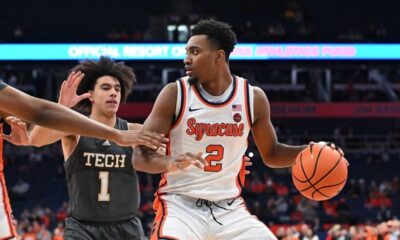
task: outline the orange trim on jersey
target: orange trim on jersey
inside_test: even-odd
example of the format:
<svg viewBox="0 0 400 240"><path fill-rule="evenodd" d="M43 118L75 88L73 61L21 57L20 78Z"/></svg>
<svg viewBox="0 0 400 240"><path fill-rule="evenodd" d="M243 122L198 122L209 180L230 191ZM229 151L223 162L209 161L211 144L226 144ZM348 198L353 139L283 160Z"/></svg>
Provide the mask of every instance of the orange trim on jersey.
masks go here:
<svg viewBox="0 0 400 240"><path fill-rule="evenodd" d="M244 155L242 159L242 164L240 169L236 178L236 185L238 189L238 193L237 197L239 197L241 195L242 189L244 185L245 181L245 162Z"/></svg>
<svg viewBox="0 0 400 240"><path fill-rule="evenodd" d="M152 230L151 235L151 240L157 240L158 238L158 233L160 226L161 221L162 223L163 213L163 209L161 204L162 204L157 194L156 194L155 198L153 202L153 210L155 211L156 215L154 221Z"/></svg>
<svg viewBox="0 0 400 240"><path fill-rule="evenodd" d="M156 195L156 197L152 205L158 207L155 209L156 213L156 217L155 218L151 235L150 240L157 240L160 238L164 239L179 240L178 238L172 237L167 235L163 235L162 230L168 214L167 203L158 195Z"/></svg>
<svg viewBox="0 0 400 240"><path fill-rule="evenodd" d="M153 209L156 213L156 216L153 225L153 229L151 235L150 240L158 240L159 238L175 240L179 240L178 238L170 237L172 236L163 235L162 232L163 226L167 217L168 213L167 205L165 201L161 198L162 193L160 192L161 188L168 185L167 178L167 172L165 172L161 174L161 179L159 185L159 187L155 194L155 198L153 202ZM171 146L170 129L168 132L167 137L169 140L167 144L166 154L167 156L171 156Z"/></svg>
<svg viewBox="0 0 400 240"><path fill-rule="evenodd" d="M186 86L184 80L182 80L184 79L180 80L181 90L183 98L182 98L180 110L177 117L178 117L171 127L171 129L174 129L181 121L185 112L187 98L186 93Z"/></svg>
<svg viewBox="0 0 400 240"><path fill-rule="evenodd" d="M249 100L250 96L248 86L247 80L244 79L244 90L245 110L246 110L245 113L246 114L249 127L251 129L252 126L250 109Z"/></svg>
<svg viewBox="0 0 400 240"><path fill-rule="evenodd" d="M215 108L219 108L224 107L231 103L236 96L238 91L238 77L235 76L235 87L234 92L231 97L227 100L226 101L225 103L221 104L211 104L205 101L195 86L196 85L192 85L192 88L195 94L200 101L205 105L209 107Z"/></svg>
<svg viewBox="0 0 400 240"><path fill-rule="evenodd" d="M3 171L4 167L3 162L3 156L2 158L3 152L3 138L1 137L3 132L2 124L0 124L0 183L2 186L3 203L5 207L4 212L5 212L7 216L6 216L11 234L10 236L0 236L0 240L3 240L13 238L17 236L15 227L12 223L11 215L12 211L9 198L8 196L7 189L5 184L5 180Z"/></svg>
<svg viewBox="0 0 400 240"><path fill-rule="evenodd" d="M159 187L156 193L157 194L162 194L160 190L161 190L161 188L167 185L167 179L164 172L163 174L162 172L161 177L159 184Z"/></svg>
<svg viewBox="0 0 400 240"><path fill-rule="evenodd" d="M167 156L171 156L171 142L170 131L172 130L169 130L166 137L168 138L166 153Z"/></svg>
<svg viewBox="0 0 400 240"><path fill-rule="evenodd" d="M14 225L12 224L11 213L12 212L10 203L8 195L7 190L5 183L5 179L3 173L0 173L0 182L2 186L3 202L3 203L5 207L5 211L8 224L11 234L11 235L3 237L0 236L1 237L0 240L3 240L13 238L17 236L16 230Z"/></svg>
<svg viewBox="0 0 400 240"><path fill-rule="evenodd" d="M161 179L159 183L159 187L157 191L156 190L156 194L161 195L162 195L161 191L160 191L162 187L166 186L168 184L167 181L167 172L165 172L161 174ZM167 143L166 155L169 156L171 156L171 142L170 131L169 131L166 137L167 137L169 141Z"/></svg>

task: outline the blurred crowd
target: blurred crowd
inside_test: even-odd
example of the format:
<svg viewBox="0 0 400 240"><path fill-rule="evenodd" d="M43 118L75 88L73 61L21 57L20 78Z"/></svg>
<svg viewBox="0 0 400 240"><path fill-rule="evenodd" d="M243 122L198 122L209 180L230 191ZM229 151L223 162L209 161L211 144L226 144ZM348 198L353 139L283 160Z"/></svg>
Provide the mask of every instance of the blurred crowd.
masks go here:
<svg viewBox="0 0 400 240"><path fill-rule="evenodd" d="M333 240L392 240L390 239L398 240L400 237L400 221L394 218L373 223L368 222L356 224L345 223L341 224L326 224L321 230L311 224L307 224L301 221L297 224L273 224L269 226L280 240L316 240L320 239ZM63 203L61 207L55 212L47 208L43 208L39 206L35 207L32 211L24 210L21 215L18 225L18 232L23 240L63 240L64 221L67 216L67 212L66 203ZM142 206L142 210L147 207Z"/></svg>
<svg viewBox="0 0 400 240"><path fill-rule="evenodd" d="M396 219L393 219L375 224L362 224L358 225L334 224L326 229L323 234L317 234L313 229L313 228L306 224L300 224L288 226L280 226L276 228L275 234L279 240L324 240L322 239L331 240L396 240L400 239L400 221ZM30 217L32 220L32 224L27 227L27 220L19 226L19 232L22 229L27 229L26 231L22 231L21 240L63 240L63 236L64 226L62 222L59 222L52 232L50 231L48 225L42 221L38 220L38 216L34 216L34 211ZM42 217L42 219L48 216Z"/></svg>

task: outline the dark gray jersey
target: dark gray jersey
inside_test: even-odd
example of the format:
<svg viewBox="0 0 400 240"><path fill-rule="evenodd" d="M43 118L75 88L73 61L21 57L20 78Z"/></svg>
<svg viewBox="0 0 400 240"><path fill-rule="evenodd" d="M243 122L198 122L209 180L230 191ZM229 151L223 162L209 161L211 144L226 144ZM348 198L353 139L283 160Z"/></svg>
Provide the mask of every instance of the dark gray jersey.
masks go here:
<svg viewBox="0 0 400 240"><path fill-rule="evenodd" d="M139 190L136 172L133 168L131 161L132 153L132 147L121 147L110 141L80 136L78 143L72 154L64 164L66 174L69 193L69 212L71 216L79 220L94 222L111 222L129 219L137 215L139 204ZM128 127L127 121L117 118L115 128L127 131Z"/></svg>

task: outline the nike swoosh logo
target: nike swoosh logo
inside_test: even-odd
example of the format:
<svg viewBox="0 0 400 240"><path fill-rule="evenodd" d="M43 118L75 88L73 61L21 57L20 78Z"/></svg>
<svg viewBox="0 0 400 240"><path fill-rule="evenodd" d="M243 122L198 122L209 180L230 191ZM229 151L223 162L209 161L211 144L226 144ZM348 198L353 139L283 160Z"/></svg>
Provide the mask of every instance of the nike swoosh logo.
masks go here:
<svg viewBox="0 0 400 240"><path fill-rule="evenodd" d="M194 108L190 107L189 110L189 112L192 112L197 111L202 109L204 108Z"/></svg>

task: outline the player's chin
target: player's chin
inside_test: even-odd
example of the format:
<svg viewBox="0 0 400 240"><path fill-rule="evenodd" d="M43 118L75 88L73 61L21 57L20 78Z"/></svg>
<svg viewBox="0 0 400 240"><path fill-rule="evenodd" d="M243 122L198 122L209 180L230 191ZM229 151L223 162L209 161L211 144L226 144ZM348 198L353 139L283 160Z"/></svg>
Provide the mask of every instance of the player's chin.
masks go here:
<svg viewBox="0 0 400 240"><path fill-rule="evenodd" d="M193 71L186 71L186 75L192 78L196 76L195 75Z"/></svg>
<svg viewBox="0 0 400 240"><path fill-rule="evenodd" d="M114 105L110 106L107 106L106 109L107 112L117 113L118 109L119 109L119 105Z"/></svg>

